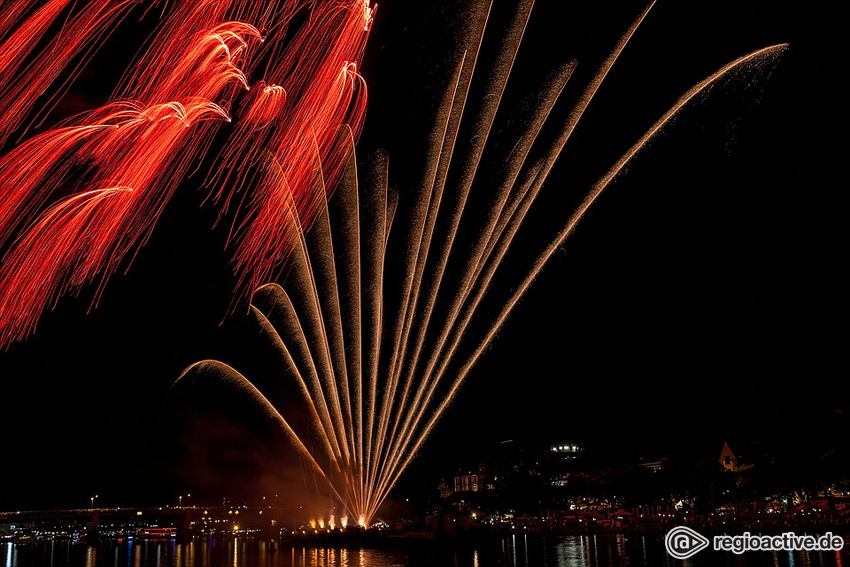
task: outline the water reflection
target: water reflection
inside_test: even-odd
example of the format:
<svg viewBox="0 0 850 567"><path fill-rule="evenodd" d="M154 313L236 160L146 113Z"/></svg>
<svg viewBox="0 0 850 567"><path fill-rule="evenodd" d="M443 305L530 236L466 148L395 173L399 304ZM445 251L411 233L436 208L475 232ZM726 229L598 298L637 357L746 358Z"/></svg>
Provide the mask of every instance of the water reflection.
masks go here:
<svg viewBox="0 0 850 567"><path fill-rule="evenodd" d="M578 535L553 539L522 534L495 541L463 546L438 545L432 542L395 549L326 548L271 546L268 540L238 539L222 539L179 544L173 541L106 541L90 546L69 541L51 541L21 544L0 542L0 566L5 567L409 567L451 566L462 567L660 567L842 567L850 555L850 549L830 553L778 552L749 552L742 555L705 551L686 561L673 560L664 551L662 535L632 535L614 534Z"/></svg>
<svg viewBox="0 0 850 567"><path fill-rule="evenodd" d="M85 567L97 567L97 547L89 546L86 551L86 560Z"/></svg>

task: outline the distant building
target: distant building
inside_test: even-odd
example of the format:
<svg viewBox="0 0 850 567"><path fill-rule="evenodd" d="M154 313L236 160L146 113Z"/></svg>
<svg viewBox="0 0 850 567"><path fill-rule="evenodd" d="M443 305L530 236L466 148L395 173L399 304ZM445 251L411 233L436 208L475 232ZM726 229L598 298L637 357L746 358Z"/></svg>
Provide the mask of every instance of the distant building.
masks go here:
<svg viewBox="0 0 850 567"><path fill-rule="evenodd" d="M453 477L451 485L446 482L441 483L440 488L441 498L445 498L459 492L479 492L487 490L494 490L496 478L493 474L488 473L487 469L484 464L480 464L477 471L460 472Z"/></svg>
<svg viewBox="0 0 850 567"><path fill-rule="evenodd" d="M550 452L554 455L565 457L576 456L584 452L584 447L582 444L571 441L555 444L550 447Z"/></svg>
<svg viewBox="0 0 850 567"><path fill-rule="evenodd" d="M729 446L725 441L718 461L725 471L732 472L736 472L739 470L736 458Z"/></svg>
<svg viewBox="0 0 850 567"><path fill-rule="evenodd" d="M484 476L477 473L472 473L470 474L466 474L456 475L454 478L454 492L477 492L484 489L486 479Z"/></svg>
<svg viewBox="0 0 850 567"><path fill-rule="evenodd" d="M453 487L449 485L449 483L444 479L439 483L439 488L440 498L443 499L449 498L454 492Z"/></svg>

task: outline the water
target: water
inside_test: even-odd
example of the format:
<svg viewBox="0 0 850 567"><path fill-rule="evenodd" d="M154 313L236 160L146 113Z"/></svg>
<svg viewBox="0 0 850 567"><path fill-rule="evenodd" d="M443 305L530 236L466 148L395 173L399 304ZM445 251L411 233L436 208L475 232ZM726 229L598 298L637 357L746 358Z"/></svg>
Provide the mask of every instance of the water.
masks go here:
<svg viewBox="0 0 850 567"><path fill-rule="evenodd" d="M0 567L409 567L429 567L433 566L474 567L496 566L515 567L632 567L680 566L779 567L850 567L850 547L839 552L748 552L741 555L705 550L689 560L679 561L666 556L662 535L597 534L551 538L519 535L472 545L456 546L445 544L425 543L390 549L282 547L271 553L266 542L252 539L222 539L179 544L172 541L105 541L93 546L67 541L44 541L24 544L0 543Z"/></svg>

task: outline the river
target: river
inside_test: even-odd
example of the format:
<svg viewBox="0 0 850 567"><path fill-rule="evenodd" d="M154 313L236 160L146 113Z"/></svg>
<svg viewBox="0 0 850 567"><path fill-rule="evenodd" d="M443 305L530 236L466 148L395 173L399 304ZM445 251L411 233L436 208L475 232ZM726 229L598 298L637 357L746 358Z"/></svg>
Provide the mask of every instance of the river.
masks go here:
<svg viewBox="0 0 850 567"><path fill-rule="evenodd" d="M29 543L0 542L0 567L409 567L477 567L494 566L517 567L650 567L664 566L805 567L850 567L850 546L840 551L822 552L748 552L737 554L706 549L687 560L672 559L665 551L662 534L599 534L552 537L515 535L473 544L456 545L424 542L380 548L277 547L272 552L267 541L250 538L198 540L186 544L168 540L106 540L91 546L66 540L40 541Z"/></svg>

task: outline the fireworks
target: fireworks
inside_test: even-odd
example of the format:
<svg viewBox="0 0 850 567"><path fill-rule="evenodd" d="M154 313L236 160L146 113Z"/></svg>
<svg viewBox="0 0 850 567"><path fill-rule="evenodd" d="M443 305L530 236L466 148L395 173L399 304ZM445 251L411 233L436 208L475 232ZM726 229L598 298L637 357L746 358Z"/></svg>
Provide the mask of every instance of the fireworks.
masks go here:
<svg viewBox="0 0 850 567"><path fill-rule="evenodd" d="M297 205L276 211L278 224L297 228L285 282L260 285L253 296L252 320L260 336L286 368L279 379L294 382L304 414L290 420L245 376L222 362L206 360L187 368L175 385L181 387L211 378L248 392L278 423L350 517L367 526L448 407L462 383L533 280L601 192L646 143L700 93L731 72L772 60L785 46L768 47L735 60L693 87L593 186L584 201L495 314L479 308L486 294L498 286L501 266L553 166L600 85L649 10L639 16L589 82L553 141L538 136L551 122L552 110L573 73L574 65L565 65L544 84L531 116L514 140L494 140L494 124L531 10L531 2L519 2L502 42L493 73L484 76L488 95L479 107L468 104L471 83L479 77L477 58L489 10L483 7L468 23L468 43L460 46L463 56L446 91L425 149L426 168L416 180L417 188L403 204L394 198L387 182L394 155L379 155L356 164L351 151L333 202L322 201L318 219L303 217ZM496 175L479 170L482 156L495 142L510 149ZM487 208L471 210L470 203L476 192L485 192ZM314 194L325 195L328 180L316 174ZM353 147L353 136L342 133L341 138ZM470 135L460 144L460 131Z"/></svg>
<svg viewBox="0 0 850 567"><path fill-rule="evenodd" d="M27 139L28 127L45 114L44 93L51 88L54 103L99 46L138 2L92 0L79 7L65 0L41 2L14 2L0 11L0 146L19 135L25 140L0 157L0 244L7 251L0 273L0 345L5 346L32 333L42 312L62 296L95 284L95 304L110 275L127 263L148 237L173 194L223 137L223 148L204 184L223 213L235 198L245 205L235 213L233 264L239 283L233 308L241 306L259 282L266 281L286 257L297 234L281 211L296 211L306 226L328 195L315 193L317 175L326 178L325 187L333 187L347 155L338 132L347 128L356 137L364 119L365 88L357 73L374 10L367 2L260 1L256 0L210 1L183 0L163 7L164 19L107 104ZM68 20L52 38L45 37L62 17ZM292 24L302 13L309 13L303 24Z"/></svg>

